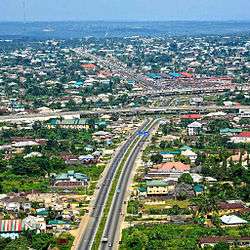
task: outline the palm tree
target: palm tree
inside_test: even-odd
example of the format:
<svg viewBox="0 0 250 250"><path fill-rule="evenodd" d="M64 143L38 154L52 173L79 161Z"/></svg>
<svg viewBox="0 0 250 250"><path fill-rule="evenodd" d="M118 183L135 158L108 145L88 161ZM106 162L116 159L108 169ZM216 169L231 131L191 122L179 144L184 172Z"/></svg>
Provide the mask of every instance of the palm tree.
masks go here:
<svg viewBox="0 0 250 250"><path fill-rule="evenodd" d="M217 202L215 196L209 196L209 195L205 193L193 198L194 205L195 204L198 208L198 214L202 214L205 215L212 212L217 211L218 211Z"/></svg>

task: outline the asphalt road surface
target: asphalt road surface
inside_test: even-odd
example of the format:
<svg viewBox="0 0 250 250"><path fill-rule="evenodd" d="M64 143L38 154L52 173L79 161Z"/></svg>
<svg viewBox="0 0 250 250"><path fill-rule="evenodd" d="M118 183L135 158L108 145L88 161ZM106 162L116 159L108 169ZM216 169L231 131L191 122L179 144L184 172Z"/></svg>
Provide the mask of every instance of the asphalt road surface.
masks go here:
<svg viewBox="0 0 250 250"><path fill-rule="evenodd" d="M137 157L143 147L144 144L146 139L142 136L137 144L131 153L124 167L121 177L117 186L117 191L114 197L108 219L107 219L103 236L109 240L106 242L101 242L100 249L102 250L106 250L115 249L118 244L117 240L119 239L119 228L120 224L119 222L121 218L122 214L122 209L124 202L126 194L128 188L129 180L132 171ZM153 127L153 123L151 123L149 127L146 128L150 131Z"/></svg>
<svg viewBox="0 0 250 250"><path fill-rule="evenodd" d="M111 164L103 181L95 199L92 211L90 215L90 218L84 234L81 239L81 240L77 249L86 250L87 250L91 249L95 236L97 230L100 222L102 213L104 208L105 202L108 196L109 190L112 184L112 181L116 171L127 150L137 137L137 132L140 131L147 126L149 122L147 121L124 143L124 144L116 155Z"/></svg>

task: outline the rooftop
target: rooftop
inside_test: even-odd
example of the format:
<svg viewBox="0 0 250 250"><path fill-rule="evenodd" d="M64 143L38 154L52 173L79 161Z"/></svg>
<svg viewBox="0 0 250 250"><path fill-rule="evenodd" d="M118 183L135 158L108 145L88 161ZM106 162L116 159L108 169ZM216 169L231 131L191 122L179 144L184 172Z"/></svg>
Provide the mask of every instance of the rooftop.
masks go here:
<svg viewBox="0 0 250 250"><path fill-rule="evenodd" d="M190 169L190 165L185 164L181 162L167 162L169 163L165 163L157 165L155 169L154 167L154 170L161 171L167 171L165 172L172 171L181 171L179 172L189 171Z"/></svg>
<svg viewBox="0 0 250 250"><path fill-rule="evenodd" d="M248 222L246 220L242 219L239 217L235 215L225 215L221 217L221 221L225 224L229 225L238 224L247 224Z"/></svg>
<svg viewBox="0 0 250 250"><path fill-rule="evenodd" d="M148 187L158 186L165 187L163 186L168 186L168 185L165 181L159 180L153 180L151 181L146 181L147 188Z"/></svg>
<svg viewBox="0 0 250 250"><path fill-rule="evenodd" d="M183 114L181 118L184 119L200 119L202 116L199 114L185 114L184 116Z"/></svg>

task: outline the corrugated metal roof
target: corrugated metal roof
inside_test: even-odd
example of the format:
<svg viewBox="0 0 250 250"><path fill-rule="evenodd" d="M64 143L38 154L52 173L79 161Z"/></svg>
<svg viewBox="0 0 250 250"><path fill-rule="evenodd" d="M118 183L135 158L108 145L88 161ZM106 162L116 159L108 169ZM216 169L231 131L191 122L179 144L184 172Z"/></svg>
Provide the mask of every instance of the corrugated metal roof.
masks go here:
<svg viewBox="0 0 250 250"><path fill-rule="evenodd" d="M1 233L10 232L20 232L25 229L22 223L22 220L0 220L0 231Z"/></svg>

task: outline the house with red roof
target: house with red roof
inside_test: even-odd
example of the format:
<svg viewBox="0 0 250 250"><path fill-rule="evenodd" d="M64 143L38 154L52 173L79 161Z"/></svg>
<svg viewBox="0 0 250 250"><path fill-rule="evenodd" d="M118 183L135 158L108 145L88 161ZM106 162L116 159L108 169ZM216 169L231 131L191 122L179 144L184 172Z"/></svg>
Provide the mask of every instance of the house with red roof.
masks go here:
<svg viewBox="0 0 250 250"><path fill-rule="evenodd" d="M250 143L250 131L244 131L240 133L232 137L231 137L230 141L234 143Z"/></svg>
<svg viewBox="0 0 250 250"><path fill-rule="evenodd" d="M89 71L95 70L96 69L96 65L91 63L87 63L89 64L81 64L81 67L86 70Z"/></svg>
<svg viewBox="0 0 250 250"><path fill-rule="evenodd" d="M188 78L192 78L193 76L193 75L187 72L181 72L179 73L183 76L182 77Z"/></svg>
<svg viewBox="0 0 250 250"><path fill-rule="evenodd" d="M199 114L184 114L186 115L182 115L181 118L182 119L192 119L195 120L200 119L203 117Z"/></svg>
<svg viewBox="0 0 250 250"><path fill-rule="evenodd" d="M168 162L166 163L165 163L157 165L148 172L147 177L150 178L158 179L170 177L171 178L179 178L182 174L190 171L190 165L182 163L183 162Z"/></svg>

